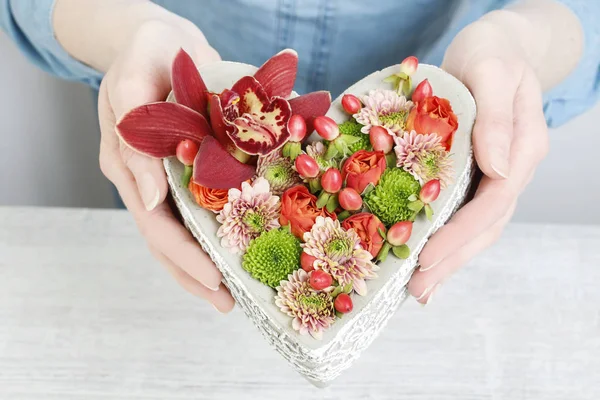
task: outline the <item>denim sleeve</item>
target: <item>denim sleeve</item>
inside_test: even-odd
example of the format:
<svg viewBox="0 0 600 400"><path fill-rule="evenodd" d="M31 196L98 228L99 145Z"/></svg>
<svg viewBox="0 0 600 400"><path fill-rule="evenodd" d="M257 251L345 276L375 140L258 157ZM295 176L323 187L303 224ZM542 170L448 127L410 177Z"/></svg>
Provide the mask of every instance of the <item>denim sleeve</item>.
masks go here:
<svg viewBox="0 0 600 400"><path fill-rule="evenodd" d="M76 60L65 51L55 38L52 23L52 16L55 0L0 0L0 26L17 45L30 61L45 71L64 79L82 82L95 88L99 87L102 74L94 69Z"/></svg>
<svg viewBox="0 0 600 400"><path fill-rule="evenodd" d="M591 108L598 101L600 94L600 0L559 0L576 14L581 22L585 36L584 52L576 69L560 84L545 94L544 110L549 127L556 127Z"/></svg>

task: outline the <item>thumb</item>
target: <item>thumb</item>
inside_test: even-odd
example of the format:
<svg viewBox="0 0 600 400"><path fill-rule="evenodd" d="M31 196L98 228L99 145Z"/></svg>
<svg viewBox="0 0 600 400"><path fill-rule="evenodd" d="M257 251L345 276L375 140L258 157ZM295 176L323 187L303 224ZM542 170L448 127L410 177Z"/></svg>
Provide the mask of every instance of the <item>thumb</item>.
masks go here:
<svg viewBox="0 0 600 400"><path fill-rule="evenodd" d="M513 105L519 82L514 73L504 61L494 58L487 58L466 70L463 81L472 92L477 105L477 116L475 125L473 129L473 144L475 156L480 169L489 177L495 179L503 179L508 177L510 173L510 150L513 137Z"/></svg>

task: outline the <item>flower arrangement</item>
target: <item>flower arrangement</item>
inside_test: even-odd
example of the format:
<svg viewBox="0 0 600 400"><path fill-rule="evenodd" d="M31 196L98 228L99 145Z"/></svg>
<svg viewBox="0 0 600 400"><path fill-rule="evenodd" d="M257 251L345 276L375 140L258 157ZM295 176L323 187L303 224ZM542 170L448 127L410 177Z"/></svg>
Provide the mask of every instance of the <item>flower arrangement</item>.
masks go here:
<svg viewBox="0 0 600 400"><path fill-rule="evenodd" d="M340 101L348 120L337 122L325 115L332 104L329 92L316 92L294 97L293 92L298 60L295 51L285 50L270 59L251 76L245 76L220 93L211 92L188 54L181 50L174 60L172 71L173 101L151 103L130 111L117 123L117 133L127 145L148 156L160 158L175 156L184 166L182 184L200 207L212 211L220 225L217 234L224 249L240 255L242 268L254 279L273 290L273 304L289 317L292 329L317 339L337 320L353 310L355 297L367 295L369 280L377 279L377 273L390 252L401 260L410 257L409 241L416 218L433 218L432 204L443 190L453 183L452 138L458 127L457 119L448 100L435 96L428 80L422 80L413 91L411 78L418 67L418 59L410 56L400 64L398 72L386 79L390 89L373 89L365 93L345 94Z"/></svg>

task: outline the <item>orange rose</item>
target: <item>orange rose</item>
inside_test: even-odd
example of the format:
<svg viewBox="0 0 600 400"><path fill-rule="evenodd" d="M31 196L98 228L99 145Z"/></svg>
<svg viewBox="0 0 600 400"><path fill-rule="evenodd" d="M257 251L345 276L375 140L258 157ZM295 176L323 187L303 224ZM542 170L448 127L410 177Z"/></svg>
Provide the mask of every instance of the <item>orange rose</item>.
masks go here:
<svg viewBox="0 0 600 400"><path fill-rule="evenodd" d="M408 131L414 130L420 134L428 134L435 133L441 137L447 151L450 149L454 132L458 129L458 124L457 116L453 112L450 102L446 99L435 96L430 96L417 103L417 104L411 111L407 119L406 126Z"/></svg>
<svg viewBox="0 0 600 400"><path fill-rule="evenodd" d="M198 205L206 209L214 211L221 211L228 200L228 189L211 189L190 181L188 187Z"/></svg>
<svg viewBox="0 0 600 400"><path fill-rule="evenodd" d="M386 161L385 154L381 151L372 151L360 150L347 159L342 168L342 177L346 183L346 187L351 187L359 193L362 193L369 184L377 185L381 176L386 168Z"/></svg>
<svg viewBox="0 0 600 400"><path fill-rule="evenodd" d="M369 213L363 212L354 215L344 220L342 224L342 227L347 230L352 229L357 233L361 240L360 245L374 257L376 257L385 242L384 238L379 233L378 229L380 229L384 232L386 231L385 226L379 219L378 217Z"/></svg>
<svg viewBox="0 0 600 400"><path fill-rule="evenodd" d="M282 226L290 224L292 234L302 240L304 233L310 231L318 216L337 218L335 214L329 212L324 208L318 209L316 205L317 197L311 194L305 185L297 185L285 191L282 196L281 201L281 213L279 221Z"/></svg>

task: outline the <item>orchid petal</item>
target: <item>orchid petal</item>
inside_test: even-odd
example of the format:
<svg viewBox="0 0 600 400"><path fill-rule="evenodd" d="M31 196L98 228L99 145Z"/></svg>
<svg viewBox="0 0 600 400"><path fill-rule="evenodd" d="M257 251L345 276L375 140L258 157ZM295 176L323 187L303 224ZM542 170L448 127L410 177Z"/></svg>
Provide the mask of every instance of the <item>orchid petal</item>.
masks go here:
<svg viewBox="0 0 600 400"><path fill-rule="evenodd" d="M172 65L171 80L173 91L177 103L184 105L198 112L207 118L207 96L208 90L194 62L187 52L181 49L176 56Z"/></svg>
<svg viewBox="0 0 600 400"><path fill-rule="evenodd" d="M213 189L227 189L240 187L243 182L253 177L255 173L255 167L240 162L227 151L215 138L208 136L203 141L194 162L194 182L206 187Z"/></svg>
<svg viewBox="0 0 600 400"><path fill-rule="evenodd" d="M200 144L206 136L211 134L211 130L207 121L201 114L181 104L165 102L157 102L140 106L131 110L122 117L116 126L116 132L126 144L139 152L152 157L162 158L176 155L176 147L182 140L188 139Z"/></svg>
<svg viewBox="0 0 600 400"><path fill-rule="evenodd" d="M291 49L285 49L272 57L261 66L253 76L265 89L269 97L279 96L285 98L289 97L293 89L296 78L298 66L298 56L297 52Z"/></svg>
<svg viewBox="0 0 600 400"><path fill-rule="evenodd" d="M233 128L228 125L223 114L223 109L218 95L213 95L210 101L210 119L213 135L219 142L222 146L226 148L229 152L233 152L235 150L235 146L228 135L227 130L233 130Z"/></svg>
<svg viewBox="0 0 600 400"><path fill-rule="evenodd" d="M331 106L331 94L327 91L316 91L290 99L289 102L293 114L302 116L305 120L307 127L307 136L314 130L314 126L313 122L316 117L325 115Z"/></svg>

